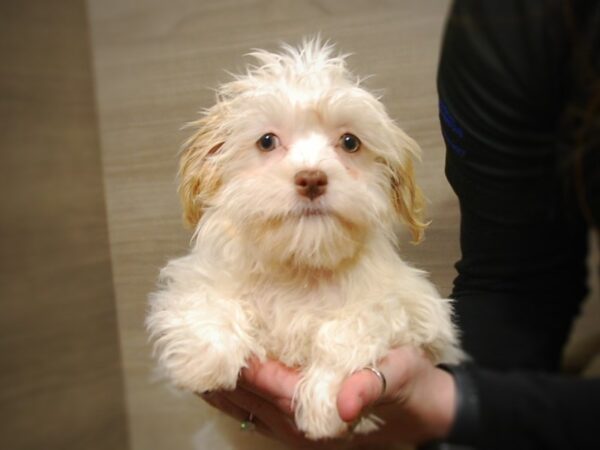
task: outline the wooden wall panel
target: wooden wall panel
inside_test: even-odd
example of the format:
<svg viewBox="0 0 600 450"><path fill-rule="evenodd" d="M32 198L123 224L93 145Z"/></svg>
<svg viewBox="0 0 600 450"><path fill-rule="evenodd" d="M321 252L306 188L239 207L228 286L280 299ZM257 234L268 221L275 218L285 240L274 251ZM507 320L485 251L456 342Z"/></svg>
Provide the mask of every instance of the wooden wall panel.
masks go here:
<svg viewBox="0 0 600 450"><path fill-rule="evenodd" d="M360 75L374 74L367 85L380 90L392 115L423 147L423 161L418 174L430 202L429 214L433 222L425 241L421 246L404 245L407 258L430 272L442 291L448 293L453 275L452 265L457 255L457 204L443 176L443 150L438 126L435 75L439 41L447 2L435 0L374 1L212 0L139 1L90 0L100 125L114 274L126 378L132 441L134 450L218 448L203 403L191 396L176 396L162 384L154 382L151 373L152 363L143 326L147 295L154 287L158 271L168 258L185 253L190 234L182 228L175 184L177 150L189 133L179 130L183 124L197 117L197 111L214 103L211 88L230 77L224 72L240 70L246 61L242 56L254 47L275 49L281 41L298 43L302 36L320 33L336 42L342 51L355 53L348 62Z"/></svg>
<svg viewBox="0 0 600 450"><path fill-rule="evenodd" d="M113 291L94 102L93 82L85 3L77 0L58 2L34 1L4 1L0 3L0 391L0 448L14 450L64 449L125 450L128 446L116 316Z"/></svg>

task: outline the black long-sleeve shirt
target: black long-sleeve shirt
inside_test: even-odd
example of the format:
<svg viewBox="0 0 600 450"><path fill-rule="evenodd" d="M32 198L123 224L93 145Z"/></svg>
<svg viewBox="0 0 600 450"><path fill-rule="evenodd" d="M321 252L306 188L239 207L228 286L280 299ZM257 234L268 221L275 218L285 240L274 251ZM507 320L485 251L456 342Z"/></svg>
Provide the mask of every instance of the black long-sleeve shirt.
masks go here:
<svg viewBox="0 0 600 450"><path fill-rule="evenodd" d="M562 349L586 292L586 261L588 230L600 224L600 1L555 0L456 0L451 9L443 41L438 77L442 133L447 149L446 174L459 199L461 211L461 255L453 295L464 347L477 364L471 371L479 398L480 418L478 449L600 449L600 434L596 428L600 417L600 379L580 380L557 375Z"/></svg>

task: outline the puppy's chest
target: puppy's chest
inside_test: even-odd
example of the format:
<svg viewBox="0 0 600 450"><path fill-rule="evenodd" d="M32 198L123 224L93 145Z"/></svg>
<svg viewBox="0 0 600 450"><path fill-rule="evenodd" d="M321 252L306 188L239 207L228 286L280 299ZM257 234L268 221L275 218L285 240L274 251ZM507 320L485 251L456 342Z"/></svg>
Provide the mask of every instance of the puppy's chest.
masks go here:
<svg viewBox="0 0 600 450"><path fill-rule="evenodd" d="M291 289L271 289L269 293L265 291L248 293L244 299L250 319L253 324L256 338L270 356L279 360L291 366L303 365L311 360L311 350L320 328L323 324L336 318L340 313L344 300L341 290L335 286L328 287Z"/></svg>

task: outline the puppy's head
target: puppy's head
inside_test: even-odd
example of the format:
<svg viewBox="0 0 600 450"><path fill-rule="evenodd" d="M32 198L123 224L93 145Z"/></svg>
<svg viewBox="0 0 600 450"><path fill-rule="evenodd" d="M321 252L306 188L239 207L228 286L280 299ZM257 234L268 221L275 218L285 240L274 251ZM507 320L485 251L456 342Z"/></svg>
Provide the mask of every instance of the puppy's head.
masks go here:
<svg viewBox="0 0 600 450"><path fill-rule="evenodd" d="M390 118L377 98L360 86L359 80L346 69L345 56L334 55L332 46L315 40L305 42L298 48L284 46L281 54L258 50L250 55L258 61L245 73L217 90L217 103L193 124L197 131L183 148L180 167L180 191L186 223L199 229L219 224L246 241L258 257L263 257L274 262L321 268L331 268L357 255L373 233L393 234L394 224L400 220L410 227L415 242L421 238L424 226L421 220L421 195L414 182L411 158L418 155L418 146Z"/></svg>

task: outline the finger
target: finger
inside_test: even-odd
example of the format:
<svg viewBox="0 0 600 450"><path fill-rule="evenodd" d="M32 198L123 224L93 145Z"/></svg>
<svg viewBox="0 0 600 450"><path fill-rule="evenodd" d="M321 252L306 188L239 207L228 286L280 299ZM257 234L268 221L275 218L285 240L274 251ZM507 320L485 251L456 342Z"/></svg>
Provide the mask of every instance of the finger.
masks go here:
<svg viewBox="0 0 600 450"><path fill-rule="evenodd" d="M248 367L243 369L239 384L243 388L277 404L280 410L288 414L293 412L291 400L300 377L297 371L286 366L277 361L271 360L262 363L255 359L250 361Z"/></svg>
<svg viewBox="0 0 600 450"><path fill-rule="evenodd" d="M372 371L362 370L353 374L344 381L337 397L337 406L339 414L342 420L351 423L358 419L362 411L379 399L381 392L381 381Z"/></svg>
<svg viewBox="0 0 600 450"><path fill-rule="evenodd" d="M308 441L297 428L292 420L283 415L275 408L266 401L250 392L244 392L239 388L234 391L223 391L211 393L196 394L216 408L226 413L241 422L248 419L249 411L253 413L256 430L272 439L279 440L291 448L303 449L338 450L345 448L348 442L342 442L337 440L324 442Z"/></svg>
<svg viewBox="0 0 600 450"><path fill-rule="evenodd" d="M215 392L213 393L197 394L210 405L231 417L241 423L249 420L251 413L230 400L221 392ZM273 437L272 431L258 418L252 414L252 421L257 431L269 437Z"/></svg>
<svg viewBox="0 0 600 450"><path fill-rule="evenodd" d="M338 411L343 421L350 422L356 421L363 411L378 402L396 400L406 382L415 359L415 348L404 346L390 351L378 364L377 368L385 377L387 386L385 392L382 392L382 381L372 370L361 370L353 374L344 381L338 395L337 402Z"/></svg>
<svg viewBox="0 0 600 450"><path fill-rule="evenodd" d="M302 438L302 434L296 427L293 419L281 414L278 408L267 400L253 393L242 388L239 388L234 391L221 393L228 401L234 404L240 409L251 412L257 418L270 430L275 434L281 435L283 433L290 437L298 438Z"/></svg>

